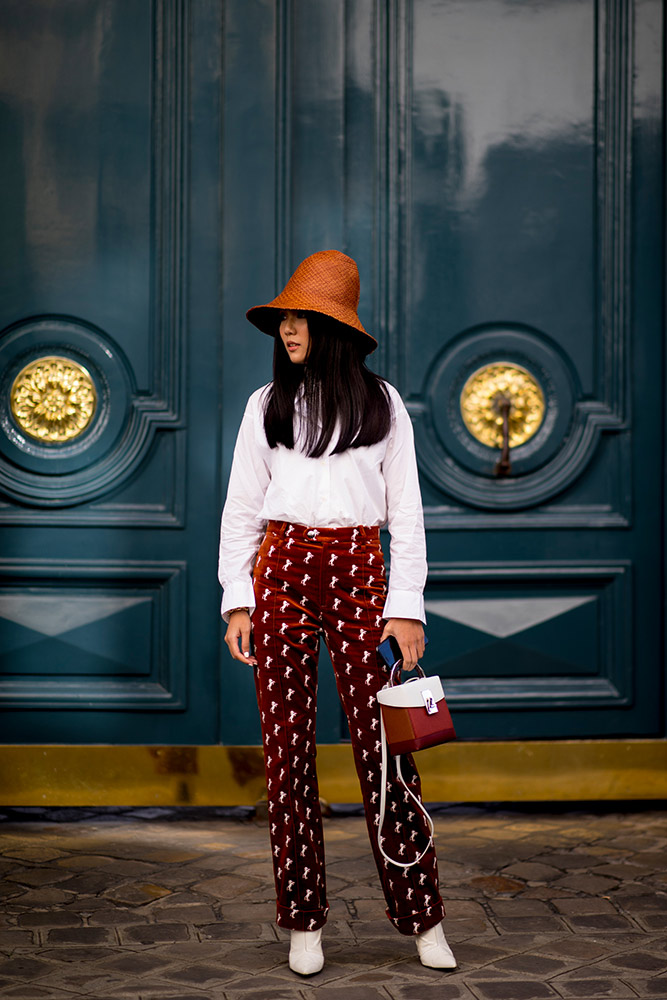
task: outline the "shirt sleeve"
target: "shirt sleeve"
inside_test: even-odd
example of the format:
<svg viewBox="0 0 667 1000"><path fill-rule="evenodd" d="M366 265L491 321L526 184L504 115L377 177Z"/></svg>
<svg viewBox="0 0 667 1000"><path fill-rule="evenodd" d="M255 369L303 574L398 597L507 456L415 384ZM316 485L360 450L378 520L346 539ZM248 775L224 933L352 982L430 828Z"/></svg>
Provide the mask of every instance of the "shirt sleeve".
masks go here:
<svg viewBox="0 0 667 1000"><path fill-rule="evenodd" d="M270 449L264 433L260 390L249 398L236 441L226 500L222 513L219 552L218 577L223 590L221 613L225 622L229 621L229 610L246 606L251 613L255 607L252 574L256 555L267 524L260 514L266 490L271 477L269 457Z"/></svg>
<svg viewBox="0 0 667 1000"><path fill-rule="evenodd" d="M382 465L386 487L387 509L387 524L390 535L390 567L388 591L383 613L384 618L400 617L426 621L423 594L427 573L426 547L422 507L412 425L409 415L398 393L391 393L394 416L390 438Z"/></svg>

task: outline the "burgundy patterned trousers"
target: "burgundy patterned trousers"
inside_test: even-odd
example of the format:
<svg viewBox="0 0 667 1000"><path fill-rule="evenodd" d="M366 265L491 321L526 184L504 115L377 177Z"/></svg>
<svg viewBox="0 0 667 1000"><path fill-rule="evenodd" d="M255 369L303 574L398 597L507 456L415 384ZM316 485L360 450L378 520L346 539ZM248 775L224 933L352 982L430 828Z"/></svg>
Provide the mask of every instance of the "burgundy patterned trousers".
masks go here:
<svg viewBox="0 0 667 1000"><path fill-rule="evenodd" d="M377 528L313 528L270 521L253 570L256 601L253 626L256 659L255 678L262 725L272 854L277 895L277 923L286 929L315 930L325 924L327 911L323 834L316 769L316 708L319 635L323 633L334 668L338 691L348 721L370 838L387 906L386 914L402 934L417 934L439 923L444 916L434 850L431 846L419 864L405 870L388 862L378 849L381 745L376 691L386 683L387 673L376 652L384 623L381 615L386 593L384 562ZM408 862L424 848L428 834L423 819L396 778L391 756L383 846L389 857ZM411 756L402 757L403 776L416 795L420 796L420 782Z"/></svg>

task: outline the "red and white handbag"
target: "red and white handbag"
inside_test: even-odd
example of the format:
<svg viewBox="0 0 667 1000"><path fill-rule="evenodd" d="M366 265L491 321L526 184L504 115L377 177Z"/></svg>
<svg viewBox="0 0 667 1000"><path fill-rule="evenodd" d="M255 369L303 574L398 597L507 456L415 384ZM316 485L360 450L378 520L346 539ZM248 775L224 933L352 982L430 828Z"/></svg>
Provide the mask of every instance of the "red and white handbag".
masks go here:
<svg viewBox="0 0 667 1000"><path fill-rule="evenodd" d="M380 800L380 816L378 830L378 846L384 857L394 865L407 868L417 864L424 856L432 844L434 827L430 816L421 802L408 786L401 773L400 755L454 740L456 735L439 676L427 677L420 666L415 667L420 675L400 684L401 660L393 666L388 683L376 693L380 708L381 737L382 745L382 780ZM394 755L398 779L427 820L430 831L429 841L423 851L411 862L401 862L389 857L382 847L382 832L385 815L388 753Z"/></svg>

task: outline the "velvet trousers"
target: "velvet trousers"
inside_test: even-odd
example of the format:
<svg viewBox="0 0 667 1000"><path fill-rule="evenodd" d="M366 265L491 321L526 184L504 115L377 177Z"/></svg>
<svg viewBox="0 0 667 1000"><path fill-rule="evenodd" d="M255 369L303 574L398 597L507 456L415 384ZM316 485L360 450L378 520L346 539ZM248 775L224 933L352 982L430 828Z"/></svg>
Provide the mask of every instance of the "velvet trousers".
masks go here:
<svg viewBox="0 0 667 1000"><path fill-rule="evenodd" d="M254 571L256 606L252 619L256 659L255 680L261 718L268 797L270 835L277 899L277 923L285 929L314 930L324 925L328 913L323 832L316 767L317 666L320 635L324 638L333 664L339 696L347 718L370 839L387 907L386 914L401 933L415 935L441 922L445 911L438 887L437 859L432 845L418 865L404 869L385 860L377 845L381 772L381 746L377 692L387 681L387 672L376 652L383 627L382 611L386 593L385 570L378 528L312 528L271 520L259 550ZM384 850L392 858L408 862L424 848L429 833L422 815L411 807L409 796L396 780L394 762L390 756L386 817L382 832ZM401 758L403 775L415 794L420 796L420 780L410 755Z"/></svg>

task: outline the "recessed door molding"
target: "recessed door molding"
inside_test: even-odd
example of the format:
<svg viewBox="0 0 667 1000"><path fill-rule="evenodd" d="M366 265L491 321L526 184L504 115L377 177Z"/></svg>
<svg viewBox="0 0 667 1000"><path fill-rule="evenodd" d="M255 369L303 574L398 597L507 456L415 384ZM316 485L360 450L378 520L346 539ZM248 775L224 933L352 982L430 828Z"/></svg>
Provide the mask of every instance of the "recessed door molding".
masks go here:
<svg viewBox="0 0 667 1000"><path fill-rule="evenodd" d="M630 189L632 181L633 33L634 6L631 0L600 0L592 3L591 17L597 26L596 51L589 54L596 74L594 120L595 243L597 262L593 275L600 290L597 329L592 332L596 361L593 393L575 383L570 426L562 440L562 449L539 469L502 482L473 475L445 450L433 430L429 392L434 377L430 374L421 386L410 381L408 353L415 340L415 306L411 262L418 249L411 210L414 179L412 117L415 98L413 41L417 8L410 0L392 0L378 17L377 59L386 69L379 127L387 185L379 187L377 257L380 310L377 317L387 343L386 371L407 397L415 425L421 469L443 495L442 503L427 506L426 517L429 527L511 525L627 527L631 519L631 502L619 476L613 506L567 502L566 490L588 470L602 438L627 433L629 408L628 345L631 288L629 238L632 226ZM476 329L452 331L440 352L478 333ZM487 327L517 327L510 317L489 315ZM557 329L533 332L546 348L558 339ZM608 454L609 462L626 461L627 447ZM437 365L438 337L434 330L432 363ZM490 448L488 467L494 465Z"/></svg>
<svg viewBox="0 0 667 1000"><path fill-rule="evenodd" d="M112 329L102 330L87 317L51 314L18 318L0 334L3 355L0 375L6 383L24 364L46 353L60 353L93 367L104 402L95 425L72 446L42 446L23 435L8 409L3 415L4 431L0 461L0 490L19 506L6 504L0 507L0 521L29 523L32 509L38 523L59 523L59 512L67 507L88 504L118 490L145 462L159 433L182 429L184 393L187 377L187 266L186 235L188 223L189 142L190 0L153 0L151 7L151 35L146 59L151 60L149 134L144 137L150 148L150 213L149 252L151 279L145 295L149 298L149 329L145 331L151 361L147 385L135 373L130 355L122 349ZM183 498L173 494L167 510L159 510L160 504L149 503L145 510L134 510L135 523L179 526ZM128 505L111 503L86 510L84 517L88 524L127 524Z"/></svg>

